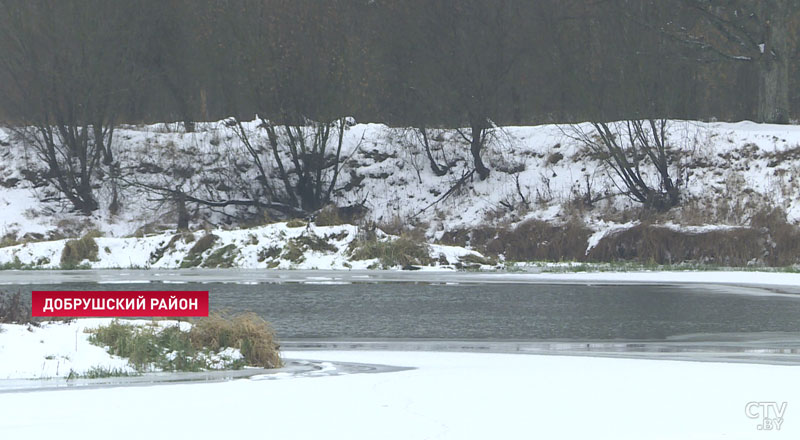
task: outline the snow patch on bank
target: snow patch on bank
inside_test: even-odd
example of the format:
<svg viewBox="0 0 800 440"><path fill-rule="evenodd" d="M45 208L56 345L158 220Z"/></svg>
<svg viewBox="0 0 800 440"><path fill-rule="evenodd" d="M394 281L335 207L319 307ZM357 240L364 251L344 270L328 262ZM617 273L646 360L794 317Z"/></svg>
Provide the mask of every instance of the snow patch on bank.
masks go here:
<svg viewBox="0 0 800 440"><path fill-rule="evenodd" d="M70 323L56 322L43 323L38 327L30 325L0 324L0 379L64 378L74 374L83 374L94 368L100 368L111 371L115 370L133 373L134 369L128 365L128 360L108 354L103 348L90 344L88 330L110 323L112 319L81 319Z"/></svg>
<svg viewBox="0 0 800 440"><path fill-rule="evenodd" d="M626 230L639 224L639 221L620 224L605 222L599 222L596 230L588 239L586 253L587 254L605 237L612 234Z"/></svg>
<svg viewBox="0 0 800 440"><path fill-rule="evenodd" d="M81 267L89 269L139 268L166 269L177 268L210 267L253 269L328 269L340 270L373 268L379 263L377 259L353 260L351 256L352 246L361 239L362 233L359 227L351 225L289 227L286 221L247 229L199 231L194 233L178 234L169 232L143 237L102 237L94 239L98 248L96 260L86 259L81 262ZM61 267L61 254L68 240L29 243L0 248L0 265L42 269L57 269ZM483 258L478 252L455 246L427 245L428 251L435 264L427 269L454 270L463 258L471 256ZM213 243L206 249L200 251L194 247L207 235L213 236ZM377 239L381 241L393 241L396 237L376 231Z"/></svg>
<svg viewBox="0 0 800 440"><path fill-rule="evenodd" d="M0 324L0 379L42 379L76 377L97 369L110 372L137 374L137 370L129 364L128 359L109 354L105 348L90 344L89 339L91 330L112 323L115 318L82 318L68 322L54 321L41 323L39 326L11 324ZM216 353L200 354L209 364L211 368L222 368L243 356L238 349L227 348ZM183 331L190 331L192 324L186 321L162 320L153 321L143 320L115 319L121 324L133 326L154 326L158 329L177 326ZM174 354L166 353L167 358Z"/></svg>
<svg viewBox="0 0 800 440"><path fill-rule="evenodd" d="M368 212L365 220L381 222L412 218L426 226L429 238L452 229L468 228L496 220L514 224L531 218L559 221L570 215L571 202L583 195L589 182L594 196L604 196L593 209L578 214L595 231L617 213L638 205L622 195L601 161L586 154L585 148L570 135L570 130L592 131L590 124L568 125L510 126L495 129L483 157L492 172L486 180L471 179L446 199L429 208L473 166L468 147L455 129L430 130L432 154L437 161L450 165L445 176L436 176L427 164L426 153L411 130L376 124L356 124L345 131L342 147L343 166L336 187L349 188L335 191L332 201L341 207L365 202ZM680 151L681 190L685 200L695 200L710 211L713 205L744 208L752 201L784 208L792 222L800 220L800 188L795 178L800 161L800 126L747 123L714 123L673 120L668 127L669 146ZM53 238L71 235L75 230L100 229L104 235L125 236L147 224L174 226L177 217L173 204L148 200L137 187L118 187L122 211L112 215L109 210L111 190L107 182L98 182L97 198L102 208L88 218L70 211L68 203L58 200L55 188L30 181L28 175L42 165L28 159L23 143L12 136L0 172L0 234L19 238L31 233ZM184 189L202 187L201 182L227 183L215 173L235 164L246 181L259 175L234 131L222 121L196 124L196 132L164 131L165 124L119 126L114 134L121 168L147 183L181 186L162 169L170 164L194 171ZM193 229L230 223L230 212L204 210L190 223ZM256 121L242 123L256 144L266 144L265 134ZM522 206L521 195L528 202L525 209L503 209L503 204ZM653 169L646 167L641 170L648 181L654 177ZM746 217L731 222L747 222ZM277 179L272 186L283 186Z"/></svg>

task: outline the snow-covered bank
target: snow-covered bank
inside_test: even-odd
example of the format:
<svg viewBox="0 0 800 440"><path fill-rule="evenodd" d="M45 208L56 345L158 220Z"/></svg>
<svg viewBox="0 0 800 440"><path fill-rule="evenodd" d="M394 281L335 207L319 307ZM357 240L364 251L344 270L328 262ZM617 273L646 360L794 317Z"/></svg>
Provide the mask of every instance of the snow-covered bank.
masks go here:
<svg viewBox="0 0 800 440"><path fill-rule="evenodd" d="M766 286L782 286L800 288L800 273L741 271L680 271L673 271L587 272L519 274L510 273L498 274L485 274L485 280L492 280L510 282L540 282L591 283L628 283L683 284L687 283Z"/></svg>
<svg viewBox="0 0 800 440"><path fill-rule="evenodd" d="M0 379L10 379L19 378L23 379L67 377L71 374L80 376L93 368L101 368L109 371L134 372L126 359L108 354L103 348L90 344L87 330L109 323L112 319L82 319L67 323L56 322L43 324L39 327L24 325L0 324Z"/></svg>
<svg viewBox="0 0 800 440"><path fill-rule="evenodd" d="M483 157L492 172L487 181L470 180L464 188L429 210L422 209L437 200L471 165L469 147L455 130L430 130L432 154L441 164L448 164L446 176L436 176L427 164L426 153L411 129L390 127L380 124L355 124L345 132L342 148L343 165L337 186L349 188L336 191L334 203L343 206L366 201L367 219L385 223L412 217L421 222L430 222L430 233L440 233L454 228L475 226L487 220L518 221L528 218L550 219L563 217L571 201L583 193L588 178L594 194L614 194L618 192L601 162L587 154L584 147L570 136L571 127L552 125L503 127L495 129ZM670 121L668 137L672 147L680 150L681 189L694 208L707 208L709 220L715 208L723 208L733 222L738 214L745 214L761 200L784 209L793 223L800 219L800 188L793 177L799 160L800 126L760 124L750 122L718 123ZM108 210L111 189L106 181L97 192L101 209L88 218L69 212L68 206L54 197L56 192L37 175L42 166L25 153L24 143L0 130L0 137L9 142L0 175L0 205L5 207L0 218L0 232L20 238L27 233L62 236L89 226L114 236L127 236L146 224L153 226L174 225L176 218L174 205L144 198L141 187L118 188L122 211L112 214ZM234 166L244 179L256 180L258 173L233 129L222 122L196 124L197 132L165 131L165 124L118 127L114 133L121 169L142 181L190 189L205 186L231 186L222 171ZM619 195L584 213L588 224L601 224L603 216L632 206L626 197ZM191 221L194 228L207 224L221 225L231 220L219 211L200 210ZM245 124L255 144L267 144L256 120ZM274 188L282 187L272 163L266 163ZM502 204L519 205L523 196L529 203L527 209L505 209ZM171 174L189 177L182 179Z"/></svg>
<svg viewBox="0 0 800 440"><path fill-rule="evenodd" d="M55 321L42 323L38 326L11 324L0 324L0 379L41 379L79 377L95 372L118 375L141 373L129 363L128 359L110 354L103 348L89 342L90 330L113 323L113 318L83 318L67 322ZM119 320L123 324L137 326L155 326L156 330L178 325L182 331L188 331L191 327L190 322L169 320L148 321L144 320ZM209 357L209 365L219 365L212 368L226 368L221 357L232 358L242 357L238 350L226 349Z"/></svg>
<svg viewBox="0 0 800 440"><path fill-rule="evenodd" d="M430 130L431 154L448 172L438 177L428 163L427 154L410 129L358 123L345 131L342 147L343 161L331 203L358 211L346 220L352 223L377 225L396 235L411 230L431 243L447 243L482 250L480 240L492 241L492 233L470 234L478 229L511 229L527 221L542 221L561 226L567 221L585 226L587 238L581 237L569 259L588 254L603 240L636 226L675 239L679 234L663 234L666 230L688 234L681 238L692 244L703 234L712 234L707 242L732 241L743 234L751 239L740 248L753 248L731 264L724 259L731 249L666 249L668 264L688 260L721 265L789 265L798 262L783 255L776 264L765 257L788 240L750 228L758 215L778 207L792 225L800 221L800 188L795 177L800 161L800 126L741 123L706 123L695 121L671 121L668 130L670 147L678 152L671 172L681 191L681 205L654 218L644 218L637 205L622 194L612 172L569 133L575 127L550 125L495 128L483 154L492 174L485 180L461 179L473 168L468 146L455 129ZM46 168L34 160L20 139L10 136L0 177L0 246L50 240L36 245L32 257L30 248L15 246L0 251L0 263L58 268L64 238L77 238L89 231L99 231L100 259L90 267L175 267L183 262L185 243L174 243L175 249L162 249L170 240L177 224L176 202L149 194L139 185L117 185L103 179L96 182L99 209L90 216L76 214L45 178ZM242 198L261 174L233 129L222 122L198 124L194 133L166 130L163 124L118 127L115 134L118 163L127 180L179 189L205 200ZM220 236L225 246L241 240L214 232L221 229L244 231L272 220L252 209L232 206L216 209L193 202L189 204L190 227L198 237L208 230ZM234 258L239 267L346 268L341 255L305 256L305 262L267 261L272 253L265 247L263 255ZM244 124L256 144L268 145L256 121ZM265 164L272 188L284 187L269 159ZM552 237L525 237L543 247ZM499 243L492 252L502 255L508 244ZM641 170L648 180L654 179L653 168ZM118 195L118 209L111 209L112 194ZM119 237L150 235L137 241ZM505 256L520 261L541 258ZM603 256L598 261L610 261L615 258ZM638 261L651 261L645 254ZM289 239L300 233L286 233ZM20 263L12 258L17 251Z"/></svg>
<svg viewBox="0 0 800 440"><path fill-rule="evenodd" d="M94 242L94 251L85 258L77 258L73 266L88 269L130 268L153 269L202 267L208 268L279 269L361 269L381 267L379 258L354 259L352 252L364 235L359 227L350 225L328 226L294 226L290 223L282 222L247 229L199 231L194 233L165 233L139 237L117 238L113 237L83 238ZM70 240L49 241L29 243L0 248L0 266L7 268L36 269L56 269L64 267L64 250ZM471 264L484 259L480 254L461 247L419 244L425 248L430 264L452 270L463 263ZM389 242L398 239L377 231L374 241Z"/></svg>
<svg viewBox="0 0 800 440"><path fill-rule="evenodd" d="M81 439L108 438L139 439L143 436L165 438L223 438L268 436L283 439L476 439L499 438L676 439L709 439L798 438L800 422L793 409L800 400L800 386L795 379L799 367L494 354L379 352L286 352L287 357L409 366L417 369L394 373L277 380L243 380L221 383L7 394L0 401L0 432L10 437ZM763 421L748 417L745 411L748 402L788 402L780 431L764 432L757 428Z"/></svg>

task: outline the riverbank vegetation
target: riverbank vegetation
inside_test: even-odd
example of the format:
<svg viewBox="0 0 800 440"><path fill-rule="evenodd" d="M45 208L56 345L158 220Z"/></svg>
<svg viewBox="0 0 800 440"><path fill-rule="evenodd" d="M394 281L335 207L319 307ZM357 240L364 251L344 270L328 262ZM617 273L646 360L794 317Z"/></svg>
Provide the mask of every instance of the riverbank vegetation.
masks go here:
<svg viewBox="0 0 800 440"><path fill-rule="evenodd" d="M34 324L37 322L32 318L29 301L21 292L14 292L0 291L0 323L15 324Z"/></svg>
<svg viewBox="0 0 800 440"><path fill-rule="evenodd" d="M233 316L222 314L213 314L205 318L200 318L190 325L179 323L164 324L157 321L141 325L128 322L114 321L91 330L89 340L92 344L104 347L110 354L128 359L131 366L138 372L159 371L197 371L217 369L239 369L245 366L268 368L282 367L276 336L269 323L253 314L249 313Z"/></svg>

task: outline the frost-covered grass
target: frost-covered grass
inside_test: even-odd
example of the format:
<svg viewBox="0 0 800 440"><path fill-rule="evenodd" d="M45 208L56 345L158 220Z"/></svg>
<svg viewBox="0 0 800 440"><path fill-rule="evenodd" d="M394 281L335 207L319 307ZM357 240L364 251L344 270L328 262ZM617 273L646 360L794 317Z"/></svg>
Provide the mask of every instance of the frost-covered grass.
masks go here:
<svg viewBox="0 0 800 440"><path fill-rule="evenodd" d="M129 363L137 372L148 371L200 371L208 368L205 353L196 349L191 343L187 331L182 331L179 326L157 327L132 325L115 321L91 331L89 342L95 345L105 348L110 354L128 359ZM232 368L242 368L237 358L228 366Z"/></svg>
<svg viewBox="0 0 800 440"><path fill-rule="evenodd" d="M95 366L82 373L77 373L73 371L65 378L69 380L78 379L96 379L112 377L127 377L140 375L139 371L130 371L126 369L118 368L99 367Z"/></svg>

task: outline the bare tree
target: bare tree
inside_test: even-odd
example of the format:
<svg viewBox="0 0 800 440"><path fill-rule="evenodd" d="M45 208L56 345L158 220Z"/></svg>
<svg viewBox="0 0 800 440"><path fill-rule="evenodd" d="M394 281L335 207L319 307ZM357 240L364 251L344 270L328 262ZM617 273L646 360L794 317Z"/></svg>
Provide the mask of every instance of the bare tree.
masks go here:
<svg viewBox="0 0 800 440"><path fill-rule="evenodd" d="M252 161L258 174L257 180L263 190L258 193L266 200L280 201L305 212L313 212L330 203L343 166L342 153L345 132L349 127L348 118L340 118L332 122L307 121L303 124L276 124L262 117L258 128L263 130L267 138L266 145L261 145L258 137L253 135L240 121L233 119L227 120L226 125L234 130ZM273 178L277 178L282 183L282 190L275 189Z"/></svg>
<svg viewBox="0 0 800 440"><path fill-rule="evenodd" d="M414 132L420 143L422 144L431 168L435 175L441 177L448 173L449 164L439 164L433 155L431 144L427 129L423 126L414 129Z"/></svg>
<svg viewBox="0 0 800 440"><path fill-rule="evenodd" d="M586 146L595 158L601 159L610 171L612 180L621 193L651 209L658 211L665 211L677 205L680 200L679 187L670 171L670 167L678 164L679 152L669 147L667 133L668 121L664 119L647 119L605 123L591 123L593 130L585 130L578 124L564 131L567 135Z"/></svg>
<svg viewBox="0 0 800 440"><path fill-rule="evenodd" d="M213 9L199 14L211 31L204 45L214 49L209 55L235 117L228 119L225 124L236 133L256 173L248 200L241 199L236 203L264 207L286 207L285 212L291 215L313 212L331 201L341 174L344 136L350 124L345 112L352 98L350 58L353 45L347 32L341 31L353 27L351 18L362 3L350 0L337 0L326 2L280 0L245 0L225 8ZM254 116L246 112L255 108L258 124L256 128L241 122ZM224 199L205 199L206 205L232 203ZM201 198L187 193L186 200L197 202Z"/></svg>
<svg viewBox="0 0 800 440"><path fill-rule="evenodd" d="M93 189L94 179L101 164L108 167L106 171L113 176L115 172L112 142L117 111L133 81L132 75L129 33L132 27L129 12L126 8L100 1L70 2L47 0L26 2L7 0L0 2L0 95L3 107L16 109L16 132L46 168L45 178L69 200L75 209L87 214L99 208Z"/></svg>

